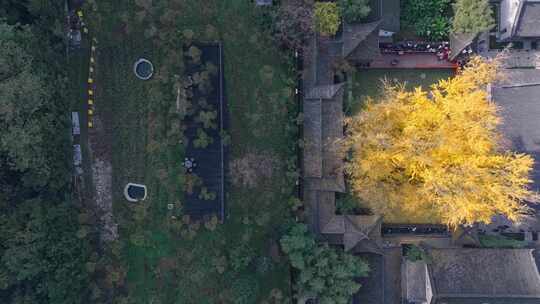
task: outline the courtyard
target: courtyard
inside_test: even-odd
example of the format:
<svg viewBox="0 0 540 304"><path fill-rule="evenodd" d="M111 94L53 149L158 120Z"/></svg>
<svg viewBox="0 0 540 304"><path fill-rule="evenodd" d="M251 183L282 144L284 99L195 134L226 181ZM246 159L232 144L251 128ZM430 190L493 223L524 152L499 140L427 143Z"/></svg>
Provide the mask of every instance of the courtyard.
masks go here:
<svg viewBox="0 0 540 304"><path fill-rule="evenodd" d="M406 90L412 90L418 86L427 91L431 85L435 84L439 81L454 76L455 69L413 69L409 68L403 69L372 69L356 69L349 78L347 85L349 90L344 100L344 111L347 116L351 116L360 113L367 99L372 98L376 100L382 93L385 81L391 85L404 85ZM338 194L337 205L338 212L362 214L369 213L368 206L352 194L347 186L347 193L342 194ZM392 215L388 213L385 217L385 223L414 224L434 224L431 218L421 218L417 219L405 218L398 214Z"/></svg>
<svg viewBox="0 0 540 304"><path fill-rule="evenodd" d="M382 93L383 83L386 81L393 85L400 84L404 84L407 90L411 90L419 86L425 90L442 79L446 79L454 75L455 69L406 69L358 69L354 71L349 79L348 84L350 91L345 103L345 112L349 115L354 115L360 111L367 97L376 98Z"/></svg>

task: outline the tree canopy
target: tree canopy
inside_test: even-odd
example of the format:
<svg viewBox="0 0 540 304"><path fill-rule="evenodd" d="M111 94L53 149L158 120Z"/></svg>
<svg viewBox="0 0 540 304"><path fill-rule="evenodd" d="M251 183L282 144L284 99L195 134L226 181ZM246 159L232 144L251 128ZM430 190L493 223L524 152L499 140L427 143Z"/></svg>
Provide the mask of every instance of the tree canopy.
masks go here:
<svg viewBox="0 0 540 304"><path fill-rule="evenodd" d="M65 185L67 179L65 175L67 167L65 154L68 141L67 122L67 113L62 109L64 101L59 95L65 83L61 73L55 73L55 56L49 57L49 51L41 51L46 40L36 38L33 29L29 25L23 26L0 23L0 127L5 131L0 133L0 159L2 164L8 171L1 172L12 177L13 172L20 175L21 183L26 186L40 188L47 184L57 188ZM50 50L54 47L45 47Z"/></svg>
<svg viewBox="0 0 540 304"><path fill-rule="evenodd" d="M281 240L281 245L283 250L288 256L292 266L300 271L297 287L302 295L317 296L320 304L344 304L349 303L351 296L358 291L361 286L353 280L356 278L366 276L369 270L367 263L360 259L352 255L331 248L326 244L317 244L314 238L309 233L306 225L302 224L295 224Z"/></svg>
<svg viewBox="0 0 540 304"><path fill-rule="evenodd" d="M81 304L88 287L89 275L85 268L90 252L88 243L76 237L78 224L72 215L74 210L66 203L60 203L33 199L19 203L17 213L11 216L1 215L0 220L0 239L3 248L0 252L0 290L10 294L11 303L18 303L16 298L23 298L30 302L20 303L74 303L80 299Z"/></svg>
<svg viewBox="0 0 540 304"><path fill-rule="evenodd" d="M527 188L533 161L530 156L511 152L505 149L503 136L497 131L501 121L496 104L488 100L487 85L495 80L499 67L498 61L488 62L478 57L471 60L468 66L453 78L442 80L427 91L417 88L413 91L406 91L402 86L394 87L386 86L384 94L379 101L368 100L367 108L349 121L347 147L352 150L352 160L346 165L354 192L376 212L385 215L388 221L431 222L441 222L453 226L478 222L489 223L493 215L502 214L513 220L518 220L527 210L522 201L533 194Z"/></svg>
<svg viewBox="0 0 540 304"><path fill-rule="evenodd" d="M493 11L488 0L458 0L454 5L453 32L458 34L462 33L475 34L489 30L496 24L493 15Z"/></svg>
<svg viewBox="0 0 540 304"><path fill-rule="evenodd" d="M0 123L4 131L0 135L0 150L7 158L7 162L12 169L23 172L31 169L42 178L48 179L50 168L46 155L41 149L45 147L43 126L51 125L51 117L46 115L40 115L39 111L44 109L51 96L46 83L42 74L33 70L33 58L27 51L31 37L28 27L18 27L0 24Z"/></svg>
<svg viewBox="0 0 540 304"><path fill-rule="evenodd" d="M340 10L337 4L333 2L316 2L314 8L314 20L315 28L317 32L324 36L332 36L336 34L339 29L340 23Z"/></svg>
<svg viewBox="0 0 540 304"><path fill-rule="evenodd" d="M367 17L371 10L369 4L369 0L340 0L339 5L341 10L341 14L345 20L350 23L357 22L361 21L363 18Z"/></svg>
<svg viewBox="0 0 540 304"><path fill-rule="evenodd" d="M69 111L65 87L65 58L62 29L63 3L42 1L10 1L0 9L0 130L0 226L0 302L17 304L24 303L51 303L55 304L72 303L87 303L90 274L86 267L90 254L90 238L86 237L90 229L79 224L77 202L70 197L71 187L69 125L67 119Z"/></svg>
<svg viewBox="0 0 540 304"><path fill-rule="evenodd" d="M272 35L277 42L288 48L300 50L304 49L309 39L312 37L314 28L313 19L313 5L312 1L295 0L283 2L277 7L272 10L263 10L260 18L258 18L259 22L269 28Z"/></svg>

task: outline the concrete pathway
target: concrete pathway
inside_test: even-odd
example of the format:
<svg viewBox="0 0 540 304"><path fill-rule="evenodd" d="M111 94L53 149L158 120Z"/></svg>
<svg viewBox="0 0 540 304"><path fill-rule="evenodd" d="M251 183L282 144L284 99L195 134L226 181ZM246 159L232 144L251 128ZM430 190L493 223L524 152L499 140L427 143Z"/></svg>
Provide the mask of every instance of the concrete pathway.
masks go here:
<svg viewBox="0 0 540 304"><path fill-rule="evenodd" d="M406 54L402 55L392 54L382 54L377 58L370 64L370 68L400 68L419 69L442 68L440 69L449 68L457 68L457 65L446 60L439 60L435 54ZM392 60L397 60L398 63L396 65L392 65Z"/></svg>

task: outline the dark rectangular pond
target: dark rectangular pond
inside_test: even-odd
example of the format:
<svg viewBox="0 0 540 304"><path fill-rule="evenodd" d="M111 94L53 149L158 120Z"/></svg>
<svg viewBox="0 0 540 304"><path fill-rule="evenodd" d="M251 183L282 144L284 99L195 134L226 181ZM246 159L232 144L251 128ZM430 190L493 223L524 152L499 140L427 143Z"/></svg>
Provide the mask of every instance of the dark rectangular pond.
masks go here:
<svg viewBox="0 0 540 304"><path fill-rule="evenodd" d="M225 206L225 170L227 162L227 150L223 142L222 134L227 128L228 109L224 91L223 64L223 56L221 44L205 45L197 44L184 47L185 76L191 84L189 100L190 106L185 116L184 121L186 128L184 134L188 141L186 156L188 162L194 161L194 165L188 170L187 179L193 182L192 191L186 191L183 208L184 213L195 219L199 219L206 215L216 215L223 221Z"/></svg>

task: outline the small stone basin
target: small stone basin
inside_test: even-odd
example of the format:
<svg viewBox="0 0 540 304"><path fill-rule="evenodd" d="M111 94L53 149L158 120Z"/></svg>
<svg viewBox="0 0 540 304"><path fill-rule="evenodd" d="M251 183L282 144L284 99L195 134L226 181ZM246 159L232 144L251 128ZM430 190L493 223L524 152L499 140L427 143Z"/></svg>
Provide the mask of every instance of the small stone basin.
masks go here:
<svg viewBox="0 0 540 304"><path fill-rule="evenodd" d="M147 190L145 185L133 183L129 183L125 186L124 193L125 197L128 201L133 202L141 201L145 199L147 194Z"/></svg>
<svg viewBox="0 0 540 304"><path fill-rule="evenodd" d="M151 78L153 74L154 69L152 64L149 60L142 58L140 58L135 62L134 67L134 72L137 77L142 80L147 80Z"/></svg>

